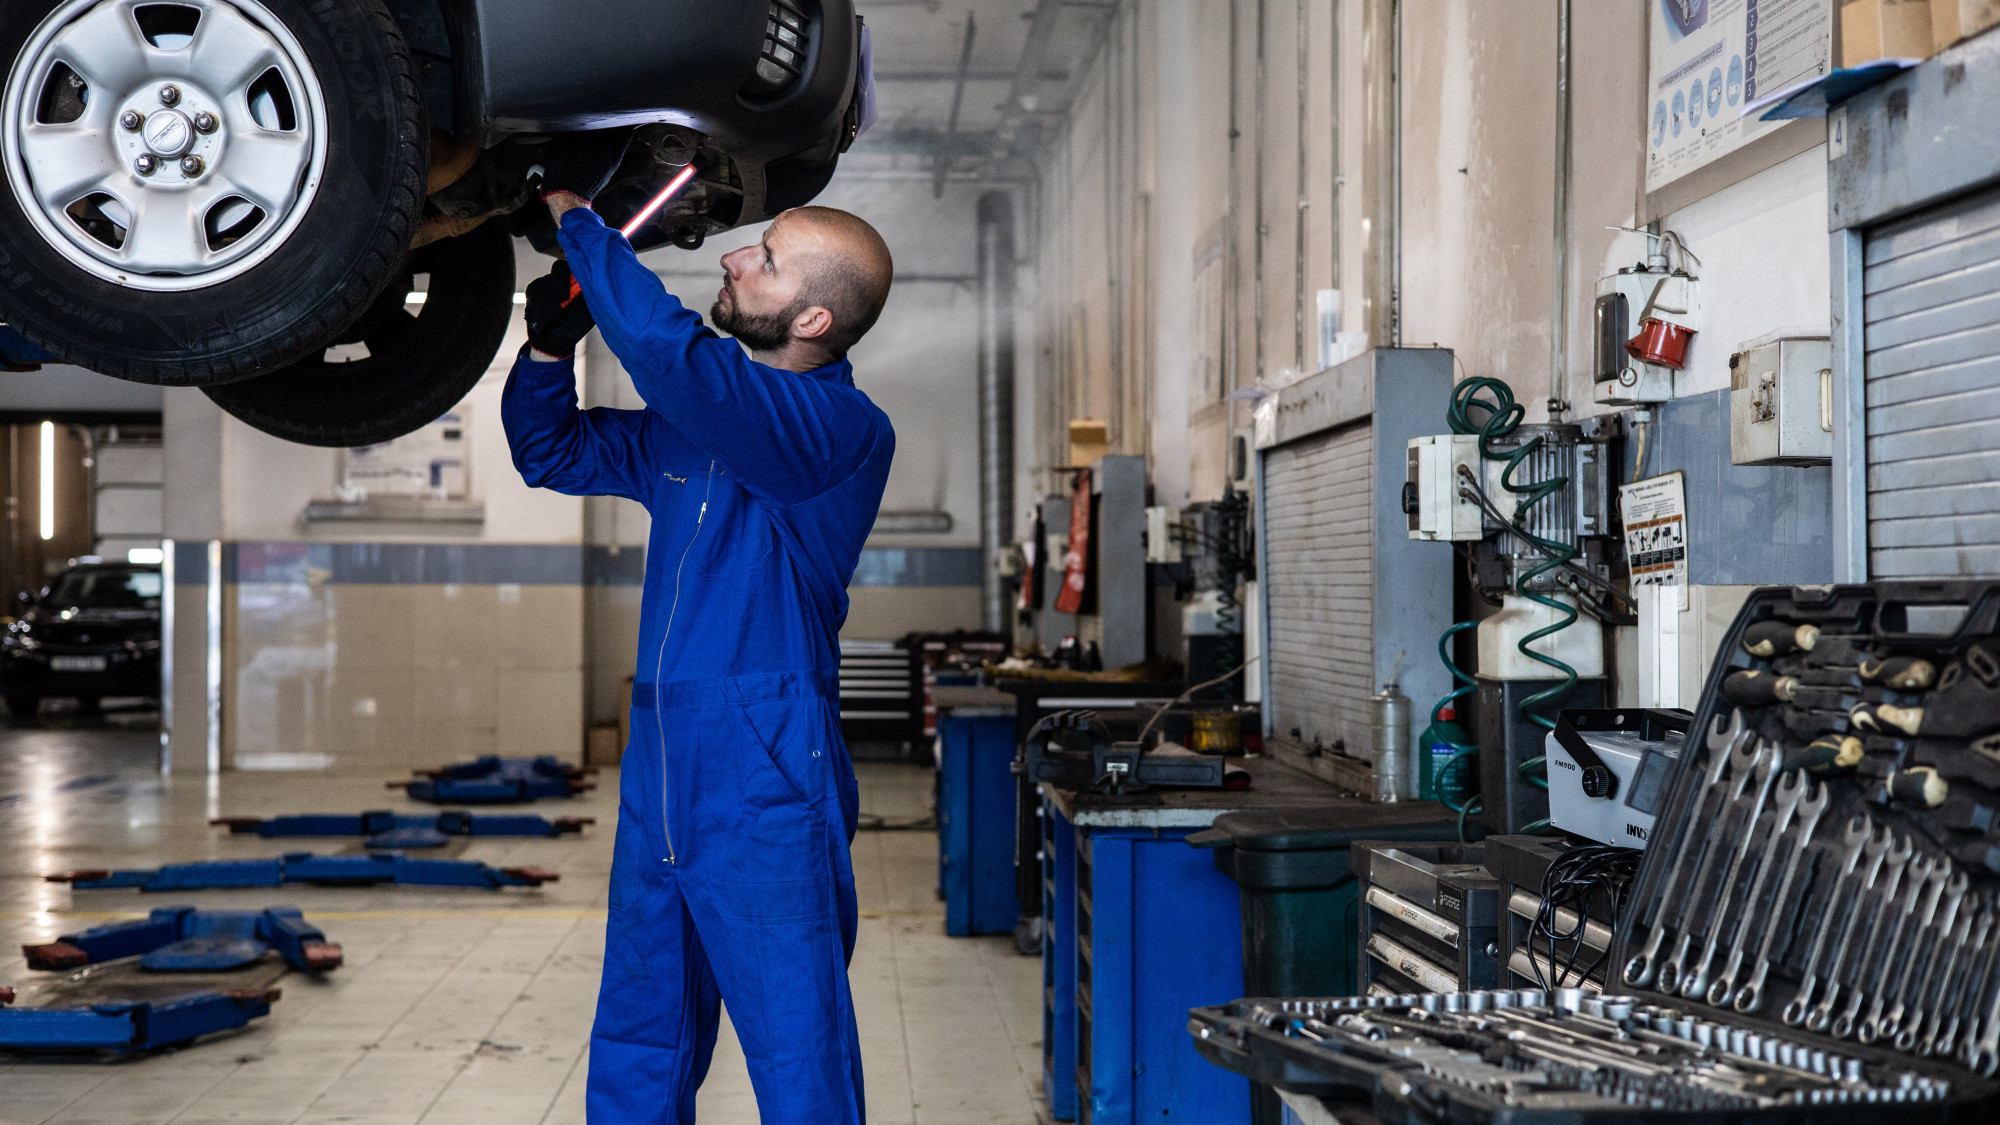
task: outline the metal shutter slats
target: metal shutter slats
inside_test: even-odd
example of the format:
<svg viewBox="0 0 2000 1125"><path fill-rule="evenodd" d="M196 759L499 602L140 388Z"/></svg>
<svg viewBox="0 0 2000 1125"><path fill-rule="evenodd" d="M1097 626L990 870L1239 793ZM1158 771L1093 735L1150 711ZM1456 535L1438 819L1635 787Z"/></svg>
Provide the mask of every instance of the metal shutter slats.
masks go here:
<svg viewBox="0 0 2000 1125"><path fill-rule="evenodd" d="M1944 577L2000 574L2000 395L2000 192L1988 190L1867 233L1863 256L1864 372L1870 573L1881 578Z"/></svg>
<svg viewBox="0 0 2000 1125"><path fill-rule="evenodd" d="M1984 354L1965 361L1893 376L1885 375L1872 381L1867 388L1866 406L1870 408L1892 406L1992 387L2000 380L2000 354Z"/></svg>
<svg viewBox="0 0 2000 1125"><path fill-rule="evenodd" d="M1324 432L1272 450L1265 456L1265 543L1270 629L1268 652L1273 730L1284 736L1296 731L1303 742L1328 744L1367 724L1367 700L1373 691L1373 472L1374 444L1372 427L1364 423Z"/></svg>

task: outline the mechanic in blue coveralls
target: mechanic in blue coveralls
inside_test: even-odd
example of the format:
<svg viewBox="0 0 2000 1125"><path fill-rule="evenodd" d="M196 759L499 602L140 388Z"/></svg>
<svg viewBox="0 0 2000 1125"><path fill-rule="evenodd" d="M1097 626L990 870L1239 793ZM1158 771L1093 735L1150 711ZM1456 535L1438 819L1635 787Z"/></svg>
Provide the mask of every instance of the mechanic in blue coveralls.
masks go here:
<svg viewBox="0 0 2000 1125"><path fill-rule="evenodd" d="M838 634L849 605L845 591L884 491L895 440L889 420L855 385L846 352L875 322L891 285L892 259L878 232L847 212L808 206L779 215L757 243L723 256L724 283L709 317L735 340L717 337L588 206L618 163L554 155L542 184L568 260L528 289L529 341L506 386L502 413L515 465L528 484L574 495L616 495L643 503L652 515L629 746L624 754L603 976L589 1053L588 1114L592 1123L691 1122L726 1000L765 1123L863 1121L862 1066L847 967L856 938L856 900L849 848L859 813L855 779L837 723ZM572 355L594 322L648 406L643 410L578 409Z"/></svg>

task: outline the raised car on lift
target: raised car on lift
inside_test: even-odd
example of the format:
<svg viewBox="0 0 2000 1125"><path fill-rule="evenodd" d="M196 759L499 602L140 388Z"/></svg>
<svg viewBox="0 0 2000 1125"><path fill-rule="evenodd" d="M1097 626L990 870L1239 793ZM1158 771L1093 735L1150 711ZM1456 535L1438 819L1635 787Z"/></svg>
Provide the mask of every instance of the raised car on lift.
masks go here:
<svg viewBox="0 0 2000 1125"><path fill-rule="evenodd" d="M532 186L534 169L555 134L617 126L642 127L614 184L596 203L607 220L623 224L689 163L694 181L631 236L635 247L698 247L705 237L812 200L873 114L865 31L849 0L3 0L0 16L0 318L60 360L140 383L198 387L245 423L289 440L325 446L365 445L410 432L453 407L488 368L514 313L516 236L552 254L556 233Z"/></svg>
<svg viewBox="0 0 2000 1125"><path fill-rule="evenodd" d="M161 690L162 569L156 565L80 561L58 574L38 596L26 596L26 610L0 633L0 690L10 712L18 718L33 719L44 697L75 697L86 710L94 710L105 696L159 697Z"/></svg>

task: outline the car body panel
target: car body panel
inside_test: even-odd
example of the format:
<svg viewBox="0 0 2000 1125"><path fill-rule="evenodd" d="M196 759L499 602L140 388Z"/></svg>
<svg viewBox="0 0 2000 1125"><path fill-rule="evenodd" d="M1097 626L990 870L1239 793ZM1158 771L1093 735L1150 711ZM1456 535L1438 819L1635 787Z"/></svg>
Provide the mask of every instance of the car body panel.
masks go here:
<svg viewBox="0 0 2000 1125"><path fill-rule="evenodd" d="M482 144L522 132L568 132L644 123L682 124L715 138L738 160L766 161L824 148L824 159L837 155L841 127L853 101L859 64L859 32L851 0L793 0L814 23L805 68L788 90L767 102L754 102L743 95L763 46L770 0L447 0L458 27L460 122L470 124Z"/></svg>

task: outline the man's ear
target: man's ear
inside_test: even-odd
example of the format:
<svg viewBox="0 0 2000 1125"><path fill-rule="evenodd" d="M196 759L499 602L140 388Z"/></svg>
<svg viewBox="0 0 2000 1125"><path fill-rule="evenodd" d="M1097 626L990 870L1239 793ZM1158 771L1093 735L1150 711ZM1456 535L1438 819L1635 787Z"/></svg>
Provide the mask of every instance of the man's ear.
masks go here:
<svg viewBox="0 0 2000 1125"><path fill-rule="evenodd" d="M829 310L818 306L813 306L808 308L795 318L792 325L792 334L795 339L806 341L815 341L825 336L833 327L833 317Z"/></svg>

